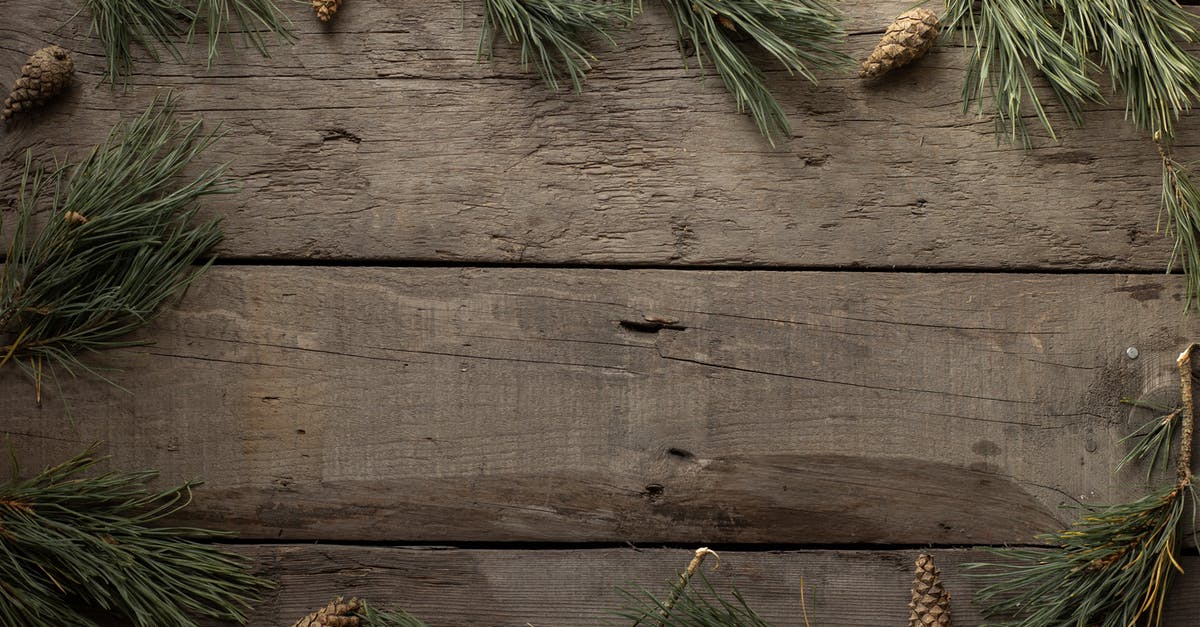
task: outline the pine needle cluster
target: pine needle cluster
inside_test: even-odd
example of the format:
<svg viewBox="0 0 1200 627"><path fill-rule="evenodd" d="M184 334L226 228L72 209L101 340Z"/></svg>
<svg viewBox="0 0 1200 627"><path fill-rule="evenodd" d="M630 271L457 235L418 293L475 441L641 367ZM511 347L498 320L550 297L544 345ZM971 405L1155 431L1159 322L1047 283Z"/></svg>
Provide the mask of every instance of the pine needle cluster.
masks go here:
<svg viewBox="0 0 1200 627"><path fill-rule="evenodd" d="M49 172L33 165L28 155L18 201L18 214L0 279L0 366L16 365L34 381L40 394L44 371L57 365L73 376L78 370L100 375L79 359L81 353L146 343L126 336L151 321L163 302L182 291L208 267L203 258L223 235L216 220L193 225L197 201L204 196L232 191L223 180L225 166L211 167L183 181L180 176L218 136L204 131L201 122L176 124L174 100L169 97L156 99L142 115L127 124L117 124L106 140L78 163L58 166ZM44 224L37 230L34 222L43 216Z"/></svg>
<svg viewBox="0 0 1200 627"><path fill-rule="evenodd" d="M28 480L11 479L0 486L0 555L6 566L0 570L0 624L37 627L98 626L99 614L124 617L124 623L135 627L194 626L196 616L245 622L245 612L258 598L258 592L272 584L248 572L246 559L201 542L223 535L202 529L158 527L155 523L187 506L197 482L190 482L155 493L144 488L156 472L116 472L87 476L102 459L95 457L93 448Z"/></svg>
<svg viewBox="0 0 1200 627"><path fill-rule="evenodd" d="M1101 88L1089 75L1101 70L1107 72L1113 88L1125 93L1128 117L1140 128L1172 138L1176 121L1200 93L1200 60L1186 52L1185 45L1200 41L1194 21L1174 0L947 0L944 31L962 33L967 51L967 71L963 89L964 111L974 104L982 111L985 99L990 99L995 110L998 132L1010 140L1029 144L1029 133L1022 113L1025 102L1032 106L1036 117L1052 138L1057 138L1040 96L1036 94L1030 68L1042 74L1073 122L1082 124L1082 105L1103 100Z"/></svg>
<svg viewBox="0 0 1200 627"><path fill-rule="evenodd" d="M797 74L815 84L817 80L815 72L850 66L853 60L834 47L845 39L840 14L831 3L821 0L664 0L673 18L682 47L688 42L693 46L698 64L710 62L736 100L739 111L749 111L763 135L773 142L774 138L790 136L791 129L786 114L768 87L765 73L743 47L745 41L778 61L790 74Z"/></svg>
<svg viewBox="0 0 1200 627"><path fill-rule="evenodd" d="M164 50L174 58L180 59L176 41L192 41L201 32L207 36L207 56L210 67L216 58L220 36L232 28L243 33L246 40L263 54L267 54L267 38L273 34L280 40L289 42L295 39L286 17L272 0L82 0L92 17L92 30L103 43L106 59L106 78L114 85L119 77L128 77L133 71L135 48L140 48L157 61Z"/></svg>
<svg viewBox="0 0 1200 627"><path fill-rule="evenodd" d="M988 570L984 578L1000 580L983 588L976 599L988 605L988 616L1017 616L1019 620L995 624L1032 627L1067 625L1097 625L1103 627L1125 627L1131 625L1161 625L1166 594L1176 573L1183 572L1177 560L1180 553L1180 524L1186 508L1185 492L1194 497L1190 484L1167 487L1134 502L1088 513L1067 530L1037 537L1060 547L1050 554L1041 549L988 549L1004 561L990 564L970 564L965 567Z"/></svg>
<svg viewBox="0 0 1200 627"><path fill-rule="evenodd" d="M835 47L845 39L841 15L828 0L663 0L673 19L681 50L692 49L699 67L711 65L734 96L739 110L750 113L763 135L771 141L790 135L790 125L783 109L770 90L760 56L775 59L786 71L816 83L816 72L850 66L852 59ZM588 49L587 35L591 33L613 45L611 30L628 24L641 11L641 0L484 0L485 13L480 52L490 54L495 37L501 33L509 42L520 46L522 66L533 66L550 88L557 90L565 75L575 90L580 91L594 56Z"/></svg>
<svg viewBox="0 0 1200 627"><path fill-rule="evenodd" d="M1162 186L1159 228L1174 238L1172 257L1168 267L1172 268L1178 262L1187 280L1187 306L1191 307L1200 297L1200 194L1192 168L1175 160L1160 140L1159 147L1162 163Z"/></svg>
<svg viewBox="0 0 1200 627"><path fill-rule="evenodd" d="M595 57L587 48L586 34L594 34L614 45L610 32L614 28L628 24L633 19L635 6L631 1L561 0L484 0L484 19L479 51L481 55L492 56L495 38L501 33L509 43L519 46L521 66L527 69L532 66L551 89L557 91L565 75L576 92L582 91L584 77Z"/></svg>
<svg viewBox="0 0 1200 627"><path fill-rule="evenodd" d="M1121 464L1149 460L1150 472L1167 457L1175 434L1180 438L1180 449L1174 482L1132 502L1101 508L1091 508L1069 529L1037 537L1057 547L1051 550L1015 548L987 549L1001 561L965 565L992 583L981 589L976 598L987 606L984 614L1012 619L999 625L1034 627L1069 625L1109 627L1161 626L1167 593L1174 578L1183 571L1179 563L1183 519L1190 500L1194 514L1197 498L1190 468L1194 423L1192 354L1200 345L1192 344L1179 357L1182 406L1148 423L1131 436L1139 440ZM1157 407L1147 403L1132 402L1140 407Z"/></svg>

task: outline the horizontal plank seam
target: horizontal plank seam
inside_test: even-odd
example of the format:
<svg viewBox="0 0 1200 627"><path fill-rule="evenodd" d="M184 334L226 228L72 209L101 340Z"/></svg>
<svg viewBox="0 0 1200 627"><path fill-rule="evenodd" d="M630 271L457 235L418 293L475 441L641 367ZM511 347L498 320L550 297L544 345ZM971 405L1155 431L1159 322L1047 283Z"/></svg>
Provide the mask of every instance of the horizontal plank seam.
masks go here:
<svg viewBox="0 0 1200 627"><path fill-rule="evenodd" d="M887 543L763 543L657 542L641 544L628 542L583 542L479 541L369 541L335 540L330 541L278 538L226 538L207 539L205 543L232 546L312 546L365 547L428 550L498 550L521 551L613 550L622 549L635 551L665 549L692 550L703 544L717 550L737 552L861 551L965 550L1000 547L1042 549L1051 547L1045 544L1025 543L993 544L989 543L911 544ZM1200 556L1200 548L1189 546L1183 548L1183 555Z"/></svg>
<svg viewBox="0 0 1200 627"><path fill-rule="evenodd" d="M769 264L692 264L620 263L519 262L394 260L382 259L303 259L281 258L235 258L217 258L212 265L224 267L343 268L381 269L388 268L438 269L473 268L569 270L574 269L599 270L644 270L738 272L750 271L763 272L831 272L864 273L961 274L989 274L1102 275L1177 275L1183 278L1181 273L1155 269L1118 267L1104 268L1068 268L1032 266L985 267L957 266L866 265L860 266Z"/></svg>

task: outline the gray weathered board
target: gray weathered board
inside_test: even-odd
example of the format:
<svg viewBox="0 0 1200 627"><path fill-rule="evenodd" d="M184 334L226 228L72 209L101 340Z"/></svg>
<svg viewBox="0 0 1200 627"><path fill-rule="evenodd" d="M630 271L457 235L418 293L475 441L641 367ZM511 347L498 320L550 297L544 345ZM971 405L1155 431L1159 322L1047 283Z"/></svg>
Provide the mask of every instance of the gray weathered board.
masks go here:
<svg viewBox="0 0 1200 627"><path fill-rule="evenodd" d="M995 143L991 122L960 111L961 49L946 48L878 85L827 75L817 88L777 71L770 76L795 127L791 141L769 147L715 79L681 67L666 15L657 3L600 58L583 94L551 94L503 48L494 63L477 63L478 3L348 0L331 26L315 24L305 3L280 3L295 21L301 40L266 57L228 47L211 70L187 47L184 61L141 62L128 91L100 86L101 50L73 3L0 1L0 81L7 87L30 52L50 42L72 48L81 78L43 118L0 130L0 211L12 208L26 148L41 160L83 150L166 87L177 91L184 114L222 123L227 135L207 158L230 161L245 189L205 205L229 232L217 268L141 336L155 345L90 357L126 389L68 378L36 407L31 386L12 369L0 369L0 427L29 471L101 441L116 468L161 468L164 480L207 479L183 521L238 532L261 571L281 583L250 624L283 626L334 594L358 594L413 610L436 625L591 625L618 603L614 585L663 582L687 561L687 550L545 549L555 543L842 545L856 551L728 552L719 579L736 583L768 618L799 626L799 580L804 577L813 626L902 625L914 550L884 551L878 547L1022 543L1071 519L1061 504L1114 502L1144 490L1140 472L1111 473L1124 451L1118 441L1149 416L1117 405L1122 395L1174 400L1174 357L1200 326L1184 312L1183 278L1155 274L1170 260L1170 241L1155 233L1159 174L1154 145L1123 122L1121 100L1089 110L1088 126L1026 152ZM864 56L886 23L913 0L840 2L849 16L850 53ZM982 555L941 549L959 625L981 620L957 564ZM1200 579L1190 573L1173 596L1170 625L1190 625L1200 608ZM495 550L355 546L363 544L488 542ZM1179 155L1200 156L1186 120ZM672 266L671 270L593 269L626 265ZM678 321L658 329L645 318Z"/></svg>
<svg viewBox="0 0 1200 627"><path fill-rule="evenodd" d="M0 422L31 466L45 464L93 440L106 440L121 466L148 465L176 480L200 475L210 482L191 510L192 519L259 538L373 540L657 541L946 544L1022 542L1070 517L1061 504L1110 502L1140 491L1140 472L1111 473L1124 451L1117 441L1150 416L1117 405L1123 395L1170 399L1178 385L1173 358L1198 323L1183 315L1178 282L1160 276L509 269L224 267L214 270L148 333L157 345L107 354L94 362L124 369L112 375L129 393L95 381L66 381L72 427L53 388L41 409L16 371L0 372L4 409ZM638 330L646 315L678 319L677 329Z"/></svg>
<svg viewBox="0 0 1200 627"><path fill-rule="evenodd" d="M221 251L228 256L609 264L1064 268L1160 270L1168 264L1170 244L1155 232L1160 167L1153 143L1124 123L1121 98L1091 108L1086 129L1073 131L1063 122L1061 147L1044 140L1030 153L996 144L991 121L961 112L962 51L946 48L879 85L862 83L851 71L826 77L815 87L779 71L771 79L794 123L794 139L772 150L714 77L702 83L695 68L683 70L665 11L654 1L630 31L618 37L622 49L602 52L583 95L551 94L504 49L493 64L477 63L475 48L481 19L478 3L353 0L328 28L315 23L303 3L283 3L302 33L297 45L272 49L269 60L251 51L227 50L210 71L193 49L184 63L140 63L130 92L97 87L103 62L84 15L59 30L77 8L70 2L11 2L0 25L0 75L15 76L28 53L48 42L65 41L76 50L79 85L46 123L18 125L0 137L0 197L11 197L25 148L46 159L92 144L117 119L137 112L158 88L178 88L184 110L224 124L230 136L213 150L212 159L228 159L245 182L243 194L210 202L210 213L224 215L229 236ZM886 22L913 0L841 2L850 19L850 53L864 57ZM1187 120L1182 131L1180 158L1197 158Z"/></svg>

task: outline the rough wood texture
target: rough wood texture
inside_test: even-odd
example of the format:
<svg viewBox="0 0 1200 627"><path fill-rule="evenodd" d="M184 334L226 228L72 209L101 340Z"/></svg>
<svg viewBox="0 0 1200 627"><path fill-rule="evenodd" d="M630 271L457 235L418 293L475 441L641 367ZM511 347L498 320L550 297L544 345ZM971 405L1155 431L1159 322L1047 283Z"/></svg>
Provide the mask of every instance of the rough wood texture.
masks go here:
<svg viewBox="0 0 1200 627"><path fill-rule="evenodd" d="M1124 449L1116 441L1150 417L1116 405L1123 394L1170 401L1178 393L1174 357L1200 324L1183 314L1179 282L1159 276L493 269L215 268L150 334L156 346L110 353L96 363L118 366L129 394L95 381L66 381L76 424L69 424L52 389L44 408L34 408L31 388L12 368L0 373L0 431L9 432L28 468L56 461L94 440L106 440L120 466L161 468L171 480L201 476L211 482L191 513L195 521L262 538L349 540L626 541L964 544L1022 542L1068 518L1058 504L1108 502L1139 492L1140 473L1111 474ZM1141 350L1136 361L1124 356L1129 345Z"/></svg>
<svg viewBox="0 0 1200 627"><path fill-rule="evenodd" d="M182 87L183 108L225 124L230 138L213 150L212 159L230 159L246 183L242 195L214 200L207 211L226 216L228 256L258 257L610 264L699 264L875 267L1164 269L1170 244L1154 232L1158 209L1159 166L1154 146L1124 124L1120 99L1091 111L1086 130L1064 132L1065 144L1024 152L995 144L991 122L960 111L961 50L943 49L876 85L858 80L853 67L815 87L776 71L771 77L795 126L795 138L780 149L770 149L715 78L702 83L694 70L682 69L667 17L656 2L621 40L622 51L604 51L583 95L550 94L504 50L491 66L474 58L480 20L478 3L417 2L400 6L384 0L357 0L325 28L303 3L283 3L303 35L294 47L276 48L267 60L250 51L227 50L214 70L205 70L197 52L186 63L141 63L130 94L97 86L102 61L96 40L88 38L86 14L53 35L76 9L74 3L10 2L0 28L0 75L14 76L29 52L51 41L74 48L81 77L73 93L37 122L18 125L0 136L0 203L11 202L24 149L46 158L95 142L118 117L139 111L158 87ZM840 2L850 17L850 52L863 59L892 18L912 4L911 0ZM1182 130L1181 158L1194 158L1188 121Z"/></svg>
<svg viewBox="0 0 1200 627"><path fill-rule="evenodd" d="M250 622L254 625L286 625L338 594L357 594L377 603L403 607L437 627L451 625L522 626L529 624L561 627L617 624L609 613L623 602L615 588L642 586L662 593L691 556L688 550L636 550L628 549L516 551L305 546L237 547L255 558L264 573L283 584L279 594L261 607ZM809 622L815 627L894 627L905 623L915 557L924 550L899 551L796 551L761 553L723 552L720 570L705 572L718 586L735 585L762 616L783 627L803 627L800 593L803 578ZM955 625L979 625L982 619L972 599L979 582L964 576L960 563L988 559L983 552L956 550L932 551L950 593ZM1200 577L1182 577L1171 595L1166 623L1168 627L1192 626L1200 609ZM1200 570L1200 558L1188 557L1182 565L1190 573Z"/></svg>

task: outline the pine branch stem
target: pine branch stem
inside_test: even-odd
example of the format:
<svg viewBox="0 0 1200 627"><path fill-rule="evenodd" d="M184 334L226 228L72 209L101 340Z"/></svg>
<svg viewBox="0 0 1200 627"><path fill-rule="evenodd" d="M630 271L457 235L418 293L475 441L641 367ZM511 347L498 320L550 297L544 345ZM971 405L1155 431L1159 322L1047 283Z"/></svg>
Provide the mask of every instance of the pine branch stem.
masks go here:
<svg viewBox="0 0 1200 627"><path fill-rule="evenodd" d="M1192 343L1181 353L1177 361L1180 376L1182 408L1181 435L1180 451L1178 460L1177 477L1181 487L1186 487L1191 484L1192 476L1191 469L1193 436L1195 419L1194 412L1192 354L1195 349L1200 348L1200 343Z"/></svg>
<svg viewBox="0 0 1200 627"><path fill-rule="evenodd" d="M716 555L715 552L706 547L701 547L695 551L695 553L684 572L680 576L680 580L672 589L668 597L664 603L663 616L665 618L669 616L671 610L690 581L709 554Z"/></svg>
<svg viewBox="0 0 1200 627"><path fill-rule="evenodd" d="M17 349L29 331L27 327L16 339L10 346L6 347L7 351L2 359L0 359L0 367L2 367L8 363L16 352ZM4 350L1 347L0 350Z"/></svg>

